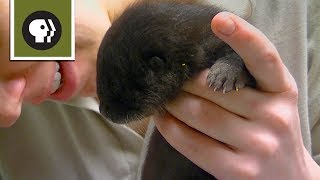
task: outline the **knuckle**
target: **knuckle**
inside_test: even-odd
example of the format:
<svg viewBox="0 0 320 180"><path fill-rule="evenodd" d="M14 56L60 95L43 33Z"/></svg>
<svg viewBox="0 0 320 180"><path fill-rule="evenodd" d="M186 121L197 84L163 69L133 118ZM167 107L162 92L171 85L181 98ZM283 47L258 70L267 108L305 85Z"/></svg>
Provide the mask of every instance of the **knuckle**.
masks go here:
<svg viewBox="0 0 320 180"><path fill-rule="evenodd" d="M278 108L278 110L269 111L266 116L271 123L272 123L273 127L279 130L280 131L288 131L291 127L291 123L290 118L286 117L285 115L288 108L289 107L283 106L275 107L276 108ZM282 113L278 112L281 111L282 111Z"/></svg>
<svg viewBox="0 0 320 180"><path fill-rule="evenodd" d="M273 156L278 152L279 148L279 143L275 141L267 141L264 145L260 153L261 154L263 155L261 156L268 158Z"/></svg>
<svg viewBox="0 0 320 180"><path fill-rule="evenodd" d="M295 101L293 102L297 102L299 97L299 93L296 83L295 83L289 87L287 92L288 96L289 99Z"/></svg>
<svg viewBox="0 0 320 180"><path fill-rule="evenodd" d="M249 140L249 144L255 145L255 146L259 145L259 147L262 143L263 145L263 140L260 135L256 134L255 134L251 136Z"/></svg>
<svg viewBox="0 0 320 180"><path fill-rule="evenodd" d="M208 110L208 108L204 108L204 107L208 107L208 102L201 99L202 100L196 100L191 103L190 102L190 106L189 108L194 110L189 112L191 113L191 114L193 118L200 117L198 118L208 117L210 113Z"/></svg>
<svg viewBox="0 0 320 180"><path fill-rule="evenodd" d="M236 173L239 178L240 179L244 179L253 180L258 178L259 174L259 168L256 163L255 163L251 161L246 161L248 162L242 163L240 166L238 163L238 166L236 170Z"/></svg>
<svg viewBox="0 0 320 180"><path fill-rule="evenodd" d="M258 152L256 153L260 154L261 157L266 158L272 157L277 152L279 148L279 144L277 140L272 135L265 133L263 134L259 134L255 135L253 139L254 139L252 143L254 143L254 147L256 147Z"/></svg>
<svg viewBox="0 0 320 180"><path fill-rule="evenodd" d="M254 41L255 41L256 37L252 32L253 31L247 30L243 30L241 33L242 38L244 41L245 42L249 42L250 43Z"/></svg>
<svg viewBox="0 0 320 180"><path fill-rule="evenodd" d="M275 113L272 115L272 119L276 122L276 125L277 123L279 127L283 127L284 129L288 129L290 126L290 121L289 121L287 117L286 119L283 115L282 117L282 114Z"/></svg>
<svg viewBox="0 0 320 180"><path fill-rule="evenodd" d="M267 47L263 50L262 55L262 57L269 67L273 67L275 64L279 63L279 57L277 53L277 52L273 46L269 47Z"/></svg>

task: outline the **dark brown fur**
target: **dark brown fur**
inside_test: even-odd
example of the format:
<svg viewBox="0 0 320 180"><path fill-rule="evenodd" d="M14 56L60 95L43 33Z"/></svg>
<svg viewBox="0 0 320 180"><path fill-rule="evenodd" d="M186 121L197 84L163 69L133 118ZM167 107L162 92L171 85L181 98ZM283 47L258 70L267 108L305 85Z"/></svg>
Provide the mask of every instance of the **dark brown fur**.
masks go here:
<svg viewBox="0 0 320 180"><path fill-rule="evenodd" d="M212 87L228 92L237 87L241 88L245 85L254 86L255 82L246 69L242 60L231 48L216 37L211 30L211 21L214 16L223 10L217 7L195 3L185 3L162 1L154 2L140 2L129 7L113 24L106 34L99 49L97 67L97 91L100 101L100 112L112 122L121 123L138 120L158 112L164 109L165 104L176 97L185 81L206 68L210 68L207 81ZM142 173L142 179L148 180L169 179L175 180L198 179L216 179L199 168L172 148L155 129L149 144L149 149Z"/></svg>

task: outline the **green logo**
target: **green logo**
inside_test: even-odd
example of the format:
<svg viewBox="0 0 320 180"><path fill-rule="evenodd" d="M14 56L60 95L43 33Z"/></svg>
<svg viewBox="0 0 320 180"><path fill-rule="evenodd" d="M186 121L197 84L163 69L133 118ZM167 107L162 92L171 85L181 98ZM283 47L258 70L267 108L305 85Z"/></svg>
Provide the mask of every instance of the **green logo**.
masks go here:
<svg viewBox="0 0 320 180"><path fill-rule="evenodd" d="M37 0L10 0L10 52L11 60L55 60L53 61L62 60L74 60L75 55L74 44L74 11L73 13L74 0L54 0L56 1L46 0L41 1Z"/></svg>

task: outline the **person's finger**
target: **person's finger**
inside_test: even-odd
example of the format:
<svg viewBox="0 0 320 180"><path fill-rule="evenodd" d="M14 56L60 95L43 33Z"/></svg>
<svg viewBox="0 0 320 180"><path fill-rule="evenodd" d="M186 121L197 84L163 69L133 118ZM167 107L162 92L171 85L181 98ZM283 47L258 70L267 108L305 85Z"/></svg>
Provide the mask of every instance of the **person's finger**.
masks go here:
<svg viewBox="0 0 320 180"><path fill-rule="evenodd" d="M228 172L229 168L237 166L238 162L236 157L237 155L232 149L220 142L208 137L200 132L193 129L188 126L180 121L176 119L167 112L164 118L156 117L154 119L157 127L159 131L166 140L170 144L177 150L201 168L208 172L213 174L218 179ZM209 160L208 157L212 157ZM214 159L214 161L211 160Z"/></svg>
<svg viewBox="0 0 320 180"><path fill-rule="evenodd" d="M167 104L166 108L168 112L178 119L183 122L190 127L199 131L214 139L227 145L235 151L254 149L260 151L264 148L263 144L255 143L261 139L265 138L267 134L264 126L261 126L259 122L246 119L226 110L218 105L200 97L184 92L183 92L172 102ZM254 148L251 144L255 144Z"/></svg>
<svg viewBox="0 0 320 180"><path fill-rule="evenodd" d="M234 49L243 59L246 66L250 73L254 76L257 81L258 87L263 90L269 92L283 92L295 87L296 86L292 77L283 63L274 45L268 40L264 34L241 18L233 14L226 12L222 12L215 16L212 21L212 30L220 39L224 41Z"/></svg>
<svg viewBox="0 0 320 180"><path fill-rule="evenodd" d="M8 82L4 82L0 81L0 127L9 127L13 125L16 121L20 115L21 111L23 93L25 85L25 81L22 77L21 79L17 79L11 80Z"/></svg>

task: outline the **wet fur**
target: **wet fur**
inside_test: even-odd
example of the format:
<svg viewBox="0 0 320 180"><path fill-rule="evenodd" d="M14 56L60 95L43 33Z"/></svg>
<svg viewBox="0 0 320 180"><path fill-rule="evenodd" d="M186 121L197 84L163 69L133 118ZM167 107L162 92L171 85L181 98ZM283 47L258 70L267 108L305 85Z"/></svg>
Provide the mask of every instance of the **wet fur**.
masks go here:
<svg viewBox="0 0 320 180"><path fill-rule="evenodd" d="M214 16L223 10L217 7L195 3L186 3L162 1L154 2L140 2L129 7L113 24L106 34L99 49L97 67L97 91L100 102L100 110L103 115L115 123L124 123L141 119L162 111L166 103L175 98L180 91L184 82L206 68L211 68L207 79L212 88L227 92L246 85L255 86L255 81L246 69L241 59L230 47L213 35L211 28L211 21ZM170 179L174 180L199 179L216 179L198 167L179 153L169 145L155 128L152 134L149 144L148 152L145 160L141 178L147 180Z"/></svg>

